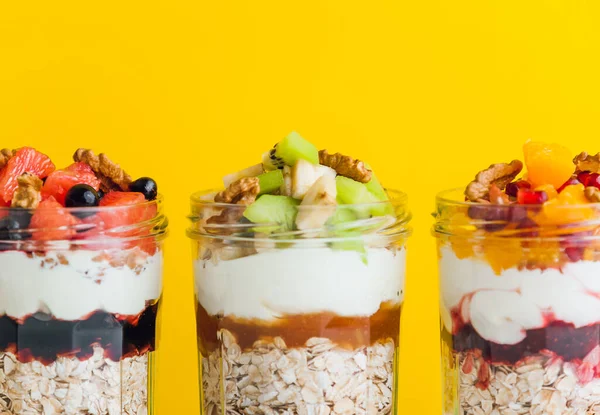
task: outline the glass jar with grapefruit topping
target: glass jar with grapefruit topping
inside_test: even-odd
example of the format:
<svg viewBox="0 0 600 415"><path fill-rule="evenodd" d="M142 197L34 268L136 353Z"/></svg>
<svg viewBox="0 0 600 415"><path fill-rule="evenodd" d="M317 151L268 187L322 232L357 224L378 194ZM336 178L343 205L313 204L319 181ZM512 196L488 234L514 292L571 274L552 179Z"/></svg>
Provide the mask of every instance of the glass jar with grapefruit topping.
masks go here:
<svg viewBox="0 0 600 415"><path fill-rule="evenodd" d="M555 144L527 143L525 147L526 174L518 178L524 164L517 160L506 164L496 164L479 173L466 190L451 190L438 194L434 233L437 238L440 282L440 298L443 404L444 414L587 414L600 413L600 294L600 201L597 197L598 157L583 153L573 159L566 148Z"/></svg>
<svg viewBox="0 0 600 415"><path fill-rule="evenodd" d="M104 155L96 156L89 150L78 150L73 164L58 171L47 156L31 148L25 147L14 151L2 150L0 160L0 248L0 414L114 414L153 415L157 315L162 291L163 257L162 248L167 226L162 197L156 194L156 183L147 177L134 181ZM112 166L112 174L99 165Z"/></svg>
<svg viewBox="0 0 600 415"><path fill-rule="evenodd" d="M226 190L201 192L192 196L189 236L192 240L201 382L201 406L203 414L320 414L337 413L360 414L396 414L397 366L401 310L404 296L406 242L410 217L406 196L400 192L383 190L377 181L374 193L365 183L376 180L371 172L364 182L347 177L352 172L339 166L337 170L311 145L292 134L278 144L267 163L224 178ZM282 168L271 168L269 161L282 158Z"/></svg>

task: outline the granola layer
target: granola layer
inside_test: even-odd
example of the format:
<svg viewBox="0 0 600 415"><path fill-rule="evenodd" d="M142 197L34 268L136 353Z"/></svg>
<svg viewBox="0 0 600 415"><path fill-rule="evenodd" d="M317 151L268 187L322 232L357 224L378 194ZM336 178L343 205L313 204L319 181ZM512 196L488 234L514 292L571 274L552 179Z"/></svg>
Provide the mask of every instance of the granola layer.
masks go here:
<svg viewBox="0 0 600 415"><path fill-rule="evenodd" d="M218 415L224 408L228 413L249 415L254 414L316 414L320 415L335 414L357 415L362 414L392 414L396 350L392 339L352 350L341 348L326 338L313 337L300 347L289 348L281 337L276 337L272 342L258 341L249 349L243 350L229 331L223 329L220 333L221 348L202 358L202 407L207 415Z"/></svg>

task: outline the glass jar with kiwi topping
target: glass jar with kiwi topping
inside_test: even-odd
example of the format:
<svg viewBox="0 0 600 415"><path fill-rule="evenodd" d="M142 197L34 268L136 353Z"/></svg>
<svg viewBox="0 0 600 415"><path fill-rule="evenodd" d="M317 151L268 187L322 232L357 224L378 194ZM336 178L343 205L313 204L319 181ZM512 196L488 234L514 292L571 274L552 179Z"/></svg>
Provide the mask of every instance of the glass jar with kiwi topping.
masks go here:
<svg viewBox="0 0 600 415"><path fill-rule="evenodd" d="M200 192L192 195L188 236L192 239L196 302L197 330L201 378L201 406L203 414L312 413L396 414L397 366L401 310L404 296L406 241L410 233L407 197L402 192L384 190L370 170L357 160L320 151L293 133L275 147L275 155L284 166L262 163L253 176L238 173L225 178L226 190ZM352 163L362 165L369 176L353 175ZM339 157L348 168L334 163L326 157ZM290 156L296 147L303 149L296 158Z"/></svg>

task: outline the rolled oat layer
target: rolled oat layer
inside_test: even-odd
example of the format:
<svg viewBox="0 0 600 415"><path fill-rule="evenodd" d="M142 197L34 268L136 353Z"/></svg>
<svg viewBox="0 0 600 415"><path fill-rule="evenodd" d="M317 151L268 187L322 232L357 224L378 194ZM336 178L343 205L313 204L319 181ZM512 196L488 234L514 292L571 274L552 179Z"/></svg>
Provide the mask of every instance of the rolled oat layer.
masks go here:
<svg viewBox="0 0 600 415"><path fill-rule="evenodd" d="M93 356L86 360L62 357L47 366L37 361L26 363L20 363L12 353L0 353L0 415L42 414L46 415L59 414L84 415L147 415L148 354L127 358L117 362L104 358L104 349L95 347Z"/></svg>
<svg viewBox="0 0 600 415"><path fill-rule="evenodd" d="M224 385L224 392L227 414L259 415L284 414L317 415L340 414L391 414L392 410L394 355L395 349L394 342L390 340L350 351L338 347L327 338L309 338L304 347L288 348L282 338L276 337L272 342L256 341L251 349L242 351L231 332L222 329L220 333L222 348L202 357L203 408L206 415L222 414L220 385Z"/></svg>

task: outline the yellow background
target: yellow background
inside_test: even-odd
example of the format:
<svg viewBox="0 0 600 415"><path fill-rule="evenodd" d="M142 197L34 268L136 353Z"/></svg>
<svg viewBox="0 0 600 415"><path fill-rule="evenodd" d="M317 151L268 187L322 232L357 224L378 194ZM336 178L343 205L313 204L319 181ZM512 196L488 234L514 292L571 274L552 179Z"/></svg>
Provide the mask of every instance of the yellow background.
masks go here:
<svg viewBox="0 0 600 415"><path fill-rule="evenodd" d="M31 144L53 156L62 166L76 147L85 146L109 153L135 176L148 175L157 179L166 199L172 227L168 247L159 386L159 415L198 413L190 256L185 231L188 194L195 190L216 185L222 175L256 162L262 153L293 128L322 147L358 156L370 162L386 186L404 189L411 197L415 232L410 244L408 294L403 321L402 375L400 385L402 414L440 414L437 331L436 256L430 230L434 194L439 189L466 184L479 168L520 155L520 144L529 138L565 142L574 150L599 151L600 2L593 0L493 1L244 1L172 0L157 5L146 2L0 2L0 134L3 148Z"/></svg>

